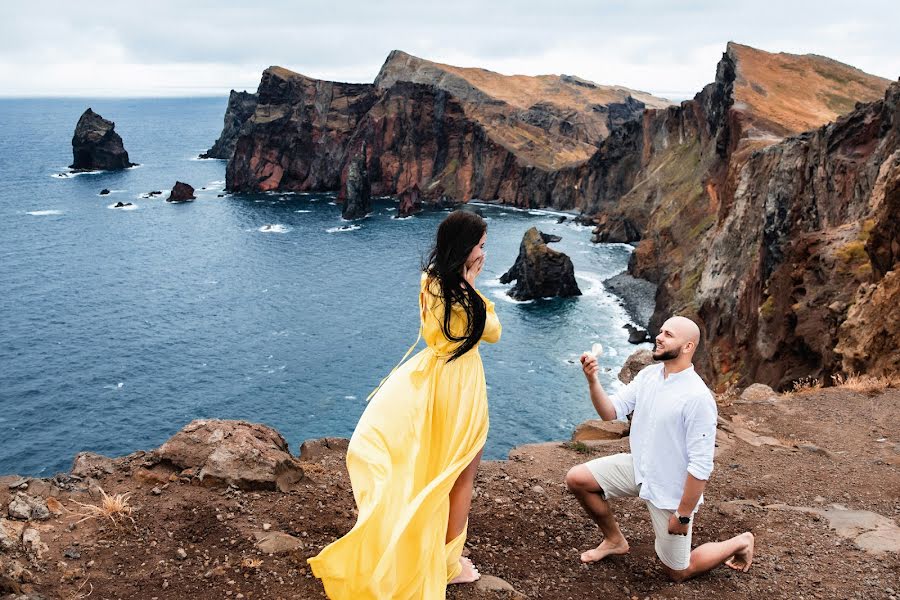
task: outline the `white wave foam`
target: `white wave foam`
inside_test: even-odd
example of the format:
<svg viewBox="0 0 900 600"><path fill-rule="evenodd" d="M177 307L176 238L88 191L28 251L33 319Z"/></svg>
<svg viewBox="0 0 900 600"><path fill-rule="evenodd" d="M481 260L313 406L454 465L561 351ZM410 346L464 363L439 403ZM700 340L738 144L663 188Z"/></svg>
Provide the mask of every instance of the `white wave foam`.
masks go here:
<svg viewBox="0 0 900 600"><path fill-rule="evenodd" d="M504 290L493 290L490 295L502 301L513 304L528 304L533 302L533 300L517 300L512 298L506 294Z"/></svg>
<svg viewBox="0 0 900 600"><path fill-rule="evenodd" d="M310 213L313 211L309 210L305 210L301 209L302 210L295 210L294 213Z"/></svg>
<svg viewBox="0 0 900 600"><path fill-rule="evenodd" d="M35 211L30 211L25 213L34 216L43 216L62 215L64 211L58 210L39 210Z"/></svg>
<svg viewBox="0 0 900 600"><path fill-rule="evenodd" d="M267 233L285 233L290 231L291 229L285 225L279 224L266 224L257 229L257 231Z"/></svg>
<svg viewBox="0 0 900 600"><path fill-rule="evenodd" d="M334 227L326 229L326 233L331 233L342 232L353 231L361 229L361 225L342 225L344 226Z"/></svg>
<svg viewBox="0 0 900 600"><path fill-rule="evenodd" d="M118 207L117 208L115 203L107 206L107 208L111 209L122 210L134 210L138 209L138 205L133 204L133 203L126 206Z"/></svg>

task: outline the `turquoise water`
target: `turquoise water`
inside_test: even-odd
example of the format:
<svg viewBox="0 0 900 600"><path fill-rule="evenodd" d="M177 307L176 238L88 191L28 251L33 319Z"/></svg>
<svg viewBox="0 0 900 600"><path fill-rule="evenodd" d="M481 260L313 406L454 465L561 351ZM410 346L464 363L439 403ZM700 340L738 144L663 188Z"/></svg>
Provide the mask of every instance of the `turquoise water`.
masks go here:
<svg viewBox="0 0 900 600"><path fill-rule="evenodd" d="M194 159L218 136L227 99L53 100L0 100L0 380L0 473L47 475L69 468L74 454L85 449L113 456L157 446L194 418L246 419L270 424L284 435L295 452L304 438L350 435L370 392L417 337L418 267L445 212L433 211L405 220L393 219L397 204L390 199L377 200L375 213L347 231L332 194L223 195L225 162ZM574 425L594 415L576 357L596 340L605 343L603 382L610 383L629 352L623 308L602 287L601 280L626 268L630 246L590 244L590 231L542 212L482 207L489 224L488 260L478 286L495 301L505 331L499 344L481 346L488 380L491 424L486 457L499 458L521 443L569 438ZM497 278L514 263L522 234L532 225L564 237L555 247L571 255L584 297L516 304L507 298ZM115 122L136 167L122 172L59 177L71 160L71 136L78 118L87 106ZM169 190L177 179L197 187L197 201L179 205L140 197L149 190ZM117 200L135 203L133 210L109 209Z"/></svg>

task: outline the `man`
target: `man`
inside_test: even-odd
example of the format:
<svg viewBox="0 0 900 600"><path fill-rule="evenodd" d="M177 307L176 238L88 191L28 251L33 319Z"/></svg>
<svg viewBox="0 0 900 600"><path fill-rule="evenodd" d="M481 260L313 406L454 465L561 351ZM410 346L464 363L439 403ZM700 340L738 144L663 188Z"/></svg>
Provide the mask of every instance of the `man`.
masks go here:
<svg viewBox="0 0 900 600"><path fill-rule="evenodd" d="M629 546L616 521L608 501L614 498L638 496L646 501L656 535L655 550L671 580L681 582L724 564L743 572L749 571L754 551L754 535L746 532L726 541L704 544L691 552L691 536L694 517L713 467L717 414L715 399L693 368L692 359L700 339L700 329L689 319L675 315L664 323L657 338L653 359L661 362L645 367L618 395L608 396L596 377L598 369L596 358L587 354L581 358L593 405L603 420L624 419L633 412L630 440L631 453L603 457L572 468L565 477L568 488L600 528L604 537L600 545L583 553L580 559L586 563L602 560L608 556L626 554Z"/></svg>

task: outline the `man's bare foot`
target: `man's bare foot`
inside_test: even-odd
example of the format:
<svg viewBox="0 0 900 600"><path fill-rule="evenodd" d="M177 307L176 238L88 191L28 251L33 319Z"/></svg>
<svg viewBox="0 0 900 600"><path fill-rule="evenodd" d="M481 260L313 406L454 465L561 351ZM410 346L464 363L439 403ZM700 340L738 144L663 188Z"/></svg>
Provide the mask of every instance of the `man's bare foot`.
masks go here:
<svg viewBox="0 0 900 600"><path fill-rule="evenodd" d="M459 584L470 583L476 581L481 577L479 572L470 559L464 557L460 557L460 563L462 567L460 574L458 575L449 582L450 585L455 584Z"/></svg>
<svg viewBox="0 0 900 600"><path fill-rule="evenodd" d="M740 535L746 540L746 546L741 550L735 553L733 557L727 560L725 564L731 568L745 573L749 571L752 562L754 550L754 535L748 531Z"/></svg>
<svg viewBox="0 0 900 600"><path fill-rule="evenodd" d="M581 562L588 563L599 561L610 555L623 555L629 553L629 545L623 536L620 541L612 541L606 538L598 547L586 551L581 554Z"/></svg>

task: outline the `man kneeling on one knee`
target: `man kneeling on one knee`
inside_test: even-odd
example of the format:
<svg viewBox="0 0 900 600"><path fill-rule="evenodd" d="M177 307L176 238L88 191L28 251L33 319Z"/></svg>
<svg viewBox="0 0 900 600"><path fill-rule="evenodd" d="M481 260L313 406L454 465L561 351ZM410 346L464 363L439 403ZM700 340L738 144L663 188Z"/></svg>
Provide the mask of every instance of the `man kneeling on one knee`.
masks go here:
<svg viewBox="0 0 900 600"><path fill-rule="evenodd" d="M628 553L629 546L614 517L609 499L638 496L647 503L655 534L655 550L670 577L678 583L724 563L739 571L748 572L752 561L754 539L752 533L746 532L726 541L703 544L691 552L691 538L693 521L713 466L717 417L715 400L703 381L694 371L692 359L700 339L700 329L691 319L675 316L664 323L657 338L653 358L657 363L642 369L620 393L609 397L597 379L598 365L595 357L585 354L581 359L584 374L588 381L592 403L603 420L624 419L633 412L630 436L630 453L602 457L574 467L566 475L566 485L604 534L602 544L581 554L582 562L600 561L608 556Z"/></svg>

